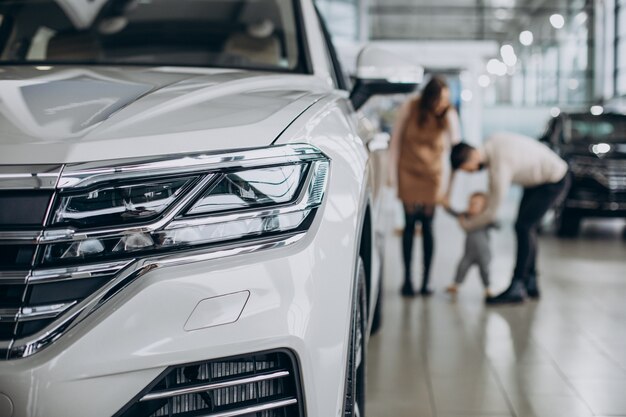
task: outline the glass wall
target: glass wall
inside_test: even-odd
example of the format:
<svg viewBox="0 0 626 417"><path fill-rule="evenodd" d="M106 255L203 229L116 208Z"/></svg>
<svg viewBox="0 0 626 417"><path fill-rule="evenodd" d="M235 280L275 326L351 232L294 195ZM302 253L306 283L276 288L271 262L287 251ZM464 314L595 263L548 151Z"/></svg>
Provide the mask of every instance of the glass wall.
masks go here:
<svg viewBox="0 0 626 417"><path fill-rule="evenodd" d="M500 104L520 106L553 106L573 109L586 107L593 102L593 79L594 75L593 54L593 8L585 5L576 8L571 5L566 10L550 9L529 17L527 26L509 34L509 39L502 42L501 53L487 62L479 83L487 90L485 96L488 103L493 105Z"/></svg>
<svg viewBox="0 0 626 417"><path fill-rule="evenodd" d="M626 0L617 0L615 11L616 18L615 57L615 90L616 96L622 97L626 96Z"/></svg>
<svg viewBox="0 0 626 417"><path fill-rule="evenodd" d="M332 37L352 41L357 41L360 37L360 31L361 29L359 0L316 0L317 7L325 20Z"/></svg>

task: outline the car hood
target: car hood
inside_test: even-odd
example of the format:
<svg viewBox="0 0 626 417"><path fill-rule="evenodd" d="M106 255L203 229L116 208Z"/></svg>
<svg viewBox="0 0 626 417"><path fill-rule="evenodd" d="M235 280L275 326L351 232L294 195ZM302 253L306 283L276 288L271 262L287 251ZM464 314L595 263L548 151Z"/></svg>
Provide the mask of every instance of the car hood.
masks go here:
<svg viewBox="0 0 626 417"><path fill-rule="evenodd" d="M229 149L260 147L270 145L290 123L327 91L328 87L313 76L210 69L123 67L48 67L17 66L0 68L0 164L32 164L81 162L182 153L213 152Z"/></svg>

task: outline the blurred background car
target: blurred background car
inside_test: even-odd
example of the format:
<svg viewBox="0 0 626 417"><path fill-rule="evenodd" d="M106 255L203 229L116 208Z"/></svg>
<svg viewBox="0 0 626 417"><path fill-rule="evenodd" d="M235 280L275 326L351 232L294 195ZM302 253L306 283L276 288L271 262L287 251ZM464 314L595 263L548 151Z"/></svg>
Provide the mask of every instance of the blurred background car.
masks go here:
<svg viewBox="0 0 626 417"><path fill-rule="evenodd" d="M589 112L581 113L562 113L550 120L545 133L540 139L563 157L569 164L574 176L574 182L566 198L557 210L555 217L558 236L573 237L579 234L582 220L586 218L605 217L615 217L626 218L626 115L614 113L593 114Z"/></svg>

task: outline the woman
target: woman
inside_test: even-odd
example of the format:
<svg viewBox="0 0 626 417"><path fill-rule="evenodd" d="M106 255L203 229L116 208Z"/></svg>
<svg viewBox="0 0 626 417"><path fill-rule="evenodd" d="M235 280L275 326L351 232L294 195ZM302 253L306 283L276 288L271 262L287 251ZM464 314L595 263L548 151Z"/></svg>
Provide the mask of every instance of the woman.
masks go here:
<svg viewBox="0 0 626 417"><path fill-rule="evenodd" d="M423 276L420 294L426 296L433 294L429 286L430 271L434 249L433 220L436 206L439 202L443 170L444 152L452 145L460 141L460 134L458 114L451 106L449 88L441 78L433 77L425 86L420 96L408 100L400 110L395 124L390 146L391 154L391 167L390 178L397 177L398 195L404 206L405 218L405 226L402 239L405 270L405 280L401 292L405 296L414 296L411 274L411 268L413 241L416 223L421 222L423 245Z"/></svg>

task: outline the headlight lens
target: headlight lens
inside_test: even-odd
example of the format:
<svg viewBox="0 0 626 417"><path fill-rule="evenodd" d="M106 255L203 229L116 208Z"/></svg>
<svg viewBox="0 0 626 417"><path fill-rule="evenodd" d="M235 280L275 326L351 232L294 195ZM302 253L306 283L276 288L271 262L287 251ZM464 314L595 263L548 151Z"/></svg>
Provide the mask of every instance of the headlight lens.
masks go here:
<svg viewBox="0 0 626 417"><path fill-rule="evenodd" d="M53 218L53 224L72 224L81 228L71 238L47 245L44 254L44 263L70 262L103 258L131 256L138 252L155 252L293 231L305 224L310 215L322 202L330 164L327 158L316 160L246 169L228 169L180 178L146 181L95 188L88 191L63 195L59 200ZM104 226L123 226L107 233ZM93 228L91 232L81 230L88 227Z"/></svg>
<svg viewBox="0 0 626 417"><path fill-rule="evenodd" d="M275 204L286 203L293 200L302 181L305 168L304 164L246 170L224 174L195 204L188 212L189 216L230 210L250 208Z"/></svg>
<svg viewBox="0 0 626 417"><path fill-rule="evenodd" d="M153 181L148 181L125 185L101 187L78 193L65 195L59 199L52 222L53 226L68 225L80 228L90 228L150 221L162 214L167 207L197 179L197 177L186 177L182 178Z"/></svg>

